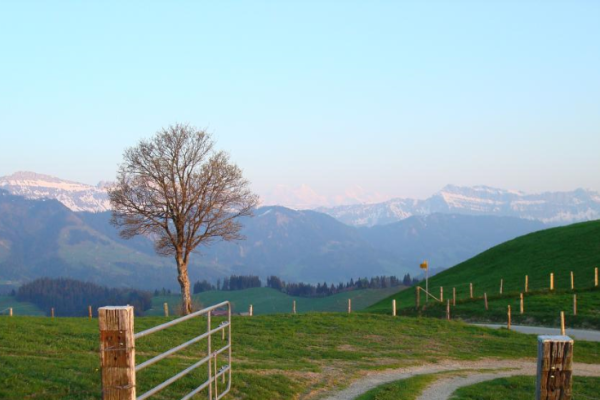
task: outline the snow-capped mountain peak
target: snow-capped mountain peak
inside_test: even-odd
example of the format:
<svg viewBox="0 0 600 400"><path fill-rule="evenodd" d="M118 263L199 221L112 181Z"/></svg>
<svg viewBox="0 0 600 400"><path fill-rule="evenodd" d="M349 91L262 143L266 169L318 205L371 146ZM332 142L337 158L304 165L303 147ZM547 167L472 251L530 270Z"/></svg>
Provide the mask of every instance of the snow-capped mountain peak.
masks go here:
<svg viewBox="0 0 600 400"><path fill-rule="evenodd" d="M40 199L49 198L57 200L73 211L79 211L100 212L109 210L110 206L105 184L101 186L93 186L65 180L50 176L26 171L20 171L8 176L0 177L0 188L4 189L15 195L18 195L33 199Z"/></svg>

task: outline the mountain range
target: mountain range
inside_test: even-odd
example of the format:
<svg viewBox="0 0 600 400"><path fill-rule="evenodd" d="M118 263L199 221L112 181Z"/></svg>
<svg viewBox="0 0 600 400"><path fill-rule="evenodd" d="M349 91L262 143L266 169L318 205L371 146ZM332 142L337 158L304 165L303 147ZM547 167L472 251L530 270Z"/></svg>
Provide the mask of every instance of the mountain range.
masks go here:
<svg viewBox="0 0 600 400"><path fill-rule="evenodd" d="M569 192L550 192L539 194L528 194L517 191L498 189L485 186L463 187L449 185L425 200L407 199L393 199L382 203L340 206L328 208L320 208L316 210L332 216L345 224L356 226L373 226L396 222L412 216L427 215L438 213L474 215L505 216L540 221L549 225L562 225L582 221L600 219L600 194L591 190L579 189Z"/></svg>
<svg viewBox="0 0 600 400"><path fill-rule="evenodd" d="M414 276L419 273L418 263L428 257L433 268L447 268L494 245L523 234L545 228L541 222L504 217L439 214L412 217L393 224L363 228L348 226L325 214L314 211L300 211L279 207L262 207L256 210L254 217L244 219L242 233L247 239L236 243L223 242L201 249L191 257L190 278L215 280L231 274L256 274L263 277L273 274L289 281L322 282L337 282L359 277L410 273ZM155 255L151 239L141 236L128 241L120 238L116 229L110 225L110 212L74 212L55 199L28 199L0 190L0 287L14 287L38 277L70 277L112 286L129 286L150 289L165 287L176 289L175 269L173 260Z"/></svg>

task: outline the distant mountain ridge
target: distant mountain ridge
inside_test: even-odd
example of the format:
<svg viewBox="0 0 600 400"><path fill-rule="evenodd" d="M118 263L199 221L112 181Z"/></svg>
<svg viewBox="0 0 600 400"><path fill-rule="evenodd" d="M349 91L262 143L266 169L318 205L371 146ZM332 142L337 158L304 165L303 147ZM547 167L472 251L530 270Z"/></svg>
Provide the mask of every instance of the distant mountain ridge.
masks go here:
<svg viewBox="0 0 600 400"><path fill-rule="evenodd" d="M97 212L101 212L110 210L110 205L106 189L107 184L101 181L97 186L93 186L59 179L51 176L29 172L18 172L8 176L0 177L0 189L4 189L15 195L23 196L29 199L53 199L57 200L71 210L76 212L80 211Z"/></svg>
<svg viewBox="0 0 600 400"><path fill-rule="evenodd" d="M538 194L526 194L522 192L493 188L485 186L463 187L448 185L439 192L424 200L408 199L393 199L382 203L358 205L351 205L316 209L330 215L344 223L354 226L372 226L398 222L411 216L428 215L436 213L501 216L540 221L552 225L561 225L576 222L600 219L600 194L591 190L579 189L569 192L550 192Z"/></svg>

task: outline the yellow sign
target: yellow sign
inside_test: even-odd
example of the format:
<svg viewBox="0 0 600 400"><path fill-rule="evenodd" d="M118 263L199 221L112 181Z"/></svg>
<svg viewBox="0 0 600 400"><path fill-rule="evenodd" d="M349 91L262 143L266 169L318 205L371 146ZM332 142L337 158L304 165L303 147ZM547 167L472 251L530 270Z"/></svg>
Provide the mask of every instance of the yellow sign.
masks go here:
<svg viewBox="0 0 600 400"><path fill-rule="evenodd" d="M420 268L423 269L428 269L428 262L426 261L424 262L421 264L420 263Z"/></svg>

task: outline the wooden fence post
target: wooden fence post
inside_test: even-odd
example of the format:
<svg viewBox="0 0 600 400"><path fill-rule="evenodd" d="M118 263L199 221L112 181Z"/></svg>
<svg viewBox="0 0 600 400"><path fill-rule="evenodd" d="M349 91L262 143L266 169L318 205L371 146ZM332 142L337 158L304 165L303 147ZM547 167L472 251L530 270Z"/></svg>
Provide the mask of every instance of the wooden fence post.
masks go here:
<svg viewBox="0 0 600 400"><path fill-rule="evenodd" d="M550 273L550 289L551 291L554 290L554 273Z"/></svg>
<svg viewBox="0 0 600 400"><path fill-rule="evenodd" d="M524 297L523 293L520 293L520 314L523 314L524 312Z"/></svg>
<svg viewBox="0 0 600 400"><path fill-rule="evenodd" d="M559 399L570 400L572 397L572 374L573 340L567 336L538 336L537 384L536 385L536 400L542 400Z"/></svg>
<svg viewBox="0 0 600 400"><path fill-rule="evenodd" d="M474 284L470 283L470 297L472 300L473 296L473 285Z"/></svg>
<svg viewBox="0 0 600 400"><path fill-rule="evenodd" d="M13 315L13 308L9 308L9 316L12 317Z"/></svg>
<svg viewBox="0 0 600 400"><path fill-rule="evenodd" d="M595 281L595 287L598 287L599 284L598 279L598 267L596 267L595 270L595 278L594 283Z"/></svg>
<svg viewBox="0 0 600 400"><path fill-rule="evenodd" d="M397 315L396 301L394 298L392 301L392 313L394 317Z"/></svg>
<svg viewBox="0 0 600 400"><path fill-rule="evenodd" d="M102 388L102 400L136 400L135 350L134 327L134 308L130 306L121 306L119 307L102 307L98 309L98 315L100 331L100 345Z"/></svg>
<svg viewBox="0 0 600 400"><path fill-rule="evenodd" d="M577 314L577 296L575 293L573 296L573 315L576 316Z"/></svg>
<svg viewBox="0 0 600 400"><path fill-rule="evenodd" d="M485 291L484 296L485 311L486 310L488 310L488 303L487 294Z"/></svg>
<svg viewBox="0 0 600 400"><path fill-rule="evenodd" d="M88 311L89 319L91 320L93 318L93 314L92 307L90 304L88 307Z"/></svg>
<svg viewBox="0 0 600 400"><path fill-rule="evenodd" d="M562 311L560 312L561 328L561 335L564 336L565 336L565 320L564 311Z"/></svg>
<svg viewBox="0 0 600 400"><path fill-rule="evenodd" d="M528 293L528 288L529 284L528 286L529 281L528 279L528 275L526 275L525 278L525 293Z"/></svg>
<svg viewBox="0 0 600 400"><path fill-rule="evenodd" d="M420 306L420 286L417 286L416 289L415 294L416 292L415 298L416 308L417 310Z"/></svg>
<svg viewBox="0 0 600 400"><path fill-rule="evenodd" d="M503 279L501 279L500 282L500 289L499 293L502 294L503 294Z"/></svg>
<svg viewBox="0 0 600 400"><path fill-rule="evenodd" d="M453 306L456 306L456 289L457 288L453 287Z"/></svg>
<svg viewBox="0 0 600 400"><path fill-rule="evenodd" d="M440 287L440 302L443 303L443 287Z"/></svg>
<svg viewBox="0 0 600 400"><path fill-rule="evenodd" d="M511 307L512 306L508 305L507 318L507 329L511 330Z"/></svg>
<svg viewBox="0 0 600 400"><path fill-rule="evenodd" d="M351 303L351 299L348 299L348 313L351 313L352 311Z"/></svg>
<svg viewBox="0 0 600 400"><path fill-rule="evenodd" d="M163 307L164 311L164 315L165 317L169 317L169 307L167 302L164 302Z"/></svg>
<svg viewBox="0 0 600 400"><path fill-rule="evenodd" d="M448 298L447 303L446 311L447 317L448 322L450 319L450 301Z"/></svg>
<svg viewBox="0 0 600 400"><path fill-rule="evenodd" d="M294 300L293 303L293 314L296 314L296 300Z"/></svg>
<svg viewBox="0 0 600 400"><path fill-rule="evenodd" d="M251 303L249 306L249 316L253 316L253 306Z"/></svg>
<svg viewBox="0 0 600 400"><path fill-rule="evenodd" d="M574 273L572 270L570 274L571 280L571 289L574 290Z"/></svg>
<svg viewBox="0 0 600 400"><path fill-rule="evenodd" d="M54 318L55 316L54 308L51 308L51 318Z"/></svg>

